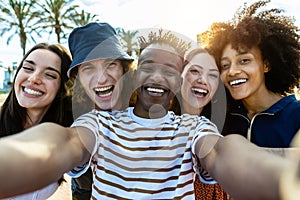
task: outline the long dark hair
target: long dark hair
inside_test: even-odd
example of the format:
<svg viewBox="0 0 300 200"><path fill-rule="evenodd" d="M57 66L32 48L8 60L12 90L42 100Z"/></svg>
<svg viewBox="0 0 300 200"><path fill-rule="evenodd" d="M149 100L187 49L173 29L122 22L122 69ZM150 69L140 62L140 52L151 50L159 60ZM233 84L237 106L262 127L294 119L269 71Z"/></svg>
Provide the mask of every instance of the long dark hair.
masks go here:
<svg viewBox="0 0 300 200"><path fill-rule="evenodd" d="M41 122L53 122L65 126L70 126L73 120L71 108L71 99L67 81L68 81L67 70L72 60L69 51L65 48L59 44L55 44L39 43L29 50L24 56L17 69L12 85L12 87L8 95L1 108L0 119L0 137L14 134L23 131L26 120L27 114L27 109L19 105L16 97L14 84L16 77L23 65L24 60L28 57L29 54L38 49L45 49L55 53L60 57L61 61L61 82L59 90L49 109L48 110L41 120Z"/></svg>

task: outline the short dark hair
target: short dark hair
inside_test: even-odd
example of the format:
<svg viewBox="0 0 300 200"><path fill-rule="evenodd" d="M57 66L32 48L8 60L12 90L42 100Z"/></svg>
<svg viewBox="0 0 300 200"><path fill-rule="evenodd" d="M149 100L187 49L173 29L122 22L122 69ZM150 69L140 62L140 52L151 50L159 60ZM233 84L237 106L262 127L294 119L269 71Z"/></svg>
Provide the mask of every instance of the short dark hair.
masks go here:
<svg viewBox="0 0 300 200"><path fill-rule="evenodd" d="M148 38L147 40L144 36L140 36L138 39L140 47L140 53L147 47L152 44L167 44L173 47L179 55L180 57L184 58L184 55L187 50L191 47L191 43L187 43L187 42L181 39L174 34L170 31L164 32L163 29L159 29L158 32L154 32L152 31L148 34Z"/></svg>

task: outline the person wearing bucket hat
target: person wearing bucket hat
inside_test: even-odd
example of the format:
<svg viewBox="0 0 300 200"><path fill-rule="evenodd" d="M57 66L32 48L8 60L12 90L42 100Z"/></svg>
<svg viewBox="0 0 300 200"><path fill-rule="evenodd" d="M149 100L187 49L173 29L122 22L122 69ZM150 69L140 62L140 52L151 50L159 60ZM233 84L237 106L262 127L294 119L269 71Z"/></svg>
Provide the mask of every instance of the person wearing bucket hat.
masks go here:
<svg viewBox="0 0 300 200"><path fill-rule="evenodd" d="M107 111L123 109L128 106L131 92L130 79L133 66L133 58L128 55L122 48L121 44L113 27L107 23L101 23L93 22L74 29L69 36L69 48L73 58L73 60L68 70L68 76L74 81L73 98L73 110L74 118L76 118L82 114L88 112L94 108ZM92 173L90 168L83 175L77 178L72 178L72 193L73 199L81 200L90 199L92 182ZM123 86L126 81L126 87Z"/></svg>
<svg viewBox="0 0 300 200"><path fill-rule="evenodd" d="M115 29L111 25L107 23L102 23L92 22L88 24L77 28L76 28L71 32L68 40L69 44L69 48L73 57L73 60L68 71L68 75L70 75L71 70L81 64L94 60L110 58L116 59L117 58L123 60L128 60L132 61L134 59L128 55L122 48L121 44L117 36Z"/></svg>
<svg viewBox="0 0 300 200"><path fill-rule="evenodd" d="M113 27L107 23L101 23L93 22L74 29L69 36L69 48L73 58L73 60L68 71L68 76L75 82L73 92L73 110L75 117L87 112L96 107L98 110L111 110L120 109L128 106L127 104L130 92L129 78L132 72L134 59L127 54L122 48L121 44ZM126 81L127 87L123 87L124 82Z"/></svg>

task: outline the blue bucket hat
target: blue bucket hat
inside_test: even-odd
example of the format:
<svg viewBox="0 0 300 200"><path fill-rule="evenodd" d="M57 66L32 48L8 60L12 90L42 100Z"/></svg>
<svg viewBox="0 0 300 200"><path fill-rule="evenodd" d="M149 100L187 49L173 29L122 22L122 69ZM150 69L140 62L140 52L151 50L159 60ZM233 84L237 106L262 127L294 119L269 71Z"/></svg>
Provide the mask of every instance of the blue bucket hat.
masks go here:
<svg viewBox="0 0 300 200"><path fill-rule="evenodd" d="M128 55L121 47L121 43L117 37L116 31L112 26L107 23L99 23L93 22L88 24L81 27L76 28L71 32L68 40L70 52L71 52L73 60L67 73L70 77L70 71L82 63L94 60L101 59L109 58L127 60L133 60L133 58Z"/></svg>

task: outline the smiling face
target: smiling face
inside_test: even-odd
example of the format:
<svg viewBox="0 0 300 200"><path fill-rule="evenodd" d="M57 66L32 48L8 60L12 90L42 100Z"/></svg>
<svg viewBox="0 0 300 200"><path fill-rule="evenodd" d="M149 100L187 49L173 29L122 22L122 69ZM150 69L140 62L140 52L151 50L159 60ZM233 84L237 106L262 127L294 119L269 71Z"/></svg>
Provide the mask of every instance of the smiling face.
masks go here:
<svg viewBox="0 0 300 200"><path fill-rule="evenodd" d="M58 91L61 83L61 60L59 56L51 51L44 49L38 49L31 52L28 56L23 62L21 69L19 70L15 80L14 86L17 100L20 105L28 110L37 110L42 113L44 113L48 110Z"/></svg>
<svg viewBox="0 0 300 200"><path fill-rule="evenodd" d="M219 81L219 72L215 60L212 56L205 52L200 52L191 58L189 62L185 67L182 76L183 80L181 89L182 99L183 113L187 113L199 115L205 105L206 105L210 102L218 87Z"/></svg>
<svg viewBox="0 0 300 200"><path fill-rule="evenodd" d="M266 94L267 90L265 83L265 78L264 74L270 70L264 64L262 59L260 50L256 47L254 47L248 51L238 51L232 48L231 45L227 45L224 49L221 59L221 79L226 87L230 92L233 98L237 100L256 99L265 97L261 95Z"/></svg>
<svg viewBox="0 0 300 200"><path fill-rule="evenodd" d="M122 88L122 83L123 69L121 63L122 62L118 60L108 59L98 59L81 64L78 68L78 73L80 82L85 91L91 100L93 100L101 110L105 110L120 109L122 104L121 100L120 95Z"/></svg>
<svg viewBox="0 0 300 200"><path fill-rule="evenodd" d="M149 116L149 110L154 113L156 112L160 114L154 116L160 117L166 113L161 110L167 111L169 107L170 103L174 96L180 89L181 81L180 75L183 67L183 63L181 58L175 51L171 46L165 45L152 44L142 51L140 56L138 68L136 74L136 82L137 94L138 98L136 103L135 110L134 109L135 114L141 117L148 118Z"/></svg>

